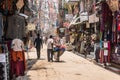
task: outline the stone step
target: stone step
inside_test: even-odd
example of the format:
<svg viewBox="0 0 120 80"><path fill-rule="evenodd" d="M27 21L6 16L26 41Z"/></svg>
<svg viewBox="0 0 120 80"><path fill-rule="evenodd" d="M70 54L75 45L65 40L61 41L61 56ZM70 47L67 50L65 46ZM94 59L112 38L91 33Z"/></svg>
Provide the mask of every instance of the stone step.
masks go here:
<svg viewBox="0 0 120 80"><path fill-rule="evenodd" d="M113 66L110 66L106 68L112 71L120 74L120 68L117 68Z"/></svg>
<svg viewBox="0 0 120 80"><path fill-rule="evenodd" d="M120 65L119 64L111 63L112 66L117 68L120 69Z"/></svg>

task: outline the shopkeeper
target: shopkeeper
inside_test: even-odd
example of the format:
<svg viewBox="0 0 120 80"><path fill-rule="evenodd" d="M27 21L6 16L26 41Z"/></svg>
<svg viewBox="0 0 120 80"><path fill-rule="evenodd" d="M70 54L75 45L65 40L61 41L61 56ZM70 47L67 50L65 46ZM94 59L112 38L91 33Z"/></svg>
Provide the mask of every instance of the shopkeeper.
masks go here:
<svg viewBox="0 0 120 80"><path fill-rule="evenodd" d="M12 74L16 76L23 76L24 75L25 67L25 62L24 49L24 44L22 40L17 38L15 39L13 39L12 44L12 50L11 55L12 65L11 63Z"/></svg>

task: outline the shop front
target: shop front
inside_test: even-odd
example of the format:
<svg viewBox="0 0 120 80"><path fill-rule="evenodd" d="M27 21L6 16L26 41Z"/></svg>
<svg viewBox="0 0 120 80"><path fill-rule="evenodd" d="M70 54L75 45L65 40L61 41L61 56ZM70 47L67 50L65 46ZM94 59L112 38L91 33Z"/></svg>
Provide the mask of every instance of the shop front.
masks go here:
<svg viewBox="0 0 120 80"><path fill-rule="evenodd" d="M101 12L99 16L100 20L99 23L100 21L100 34L99 32L100 36L100 49L101 49L99 54L100 62L101 63L107 65L109 63L115 63L119 65L119 59L120 61L119 52L119 48L118 50L119 46L119 9L118 4L119 6L119 1L117 0L107 0L109 1L103 0L105 1L101 1L100 4Z"/></svg>
<svg viewBox="0 0 120 80"><path fill-rule="evenodd" d="M0 76L0 80L10 80L14 77L12 76L19 76L19 69L20 69L17 64L15 65L13 61L13 57L15 58L16 57L11 55L13 55L13 54L11 50L11 44L12 40L16 38L23 39L25 36L26 38L27 20L27 16L28 18L27 14L25 14L26 12L31 14L28 10L28 5L26 0L1 0L0 3L0 73L1 71ZM20 55L23 57L24 59L24 55ZM25 69L25 64L23 64L23 65ZM23 68L21 71L25 72L24 71ZM14 69L17 68L17 70ZM20 66L22 66L21 64Z"/></svg>

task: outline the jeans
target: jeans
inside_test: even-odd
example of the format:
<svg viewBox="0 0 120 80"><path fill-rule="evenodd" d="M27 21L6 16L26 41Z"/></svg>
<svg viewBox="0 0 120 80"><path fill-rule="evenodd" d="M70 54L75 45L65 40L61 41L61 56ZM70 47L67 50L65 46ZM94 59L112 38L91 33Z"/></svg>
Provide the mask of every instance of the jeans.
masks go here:
<svg viewBox="0 0 120 80"><path fill-rule="evenodd" d="M37 49L36 47L37 55L38 60L40 58L41 50L42 49Z"/></svg>

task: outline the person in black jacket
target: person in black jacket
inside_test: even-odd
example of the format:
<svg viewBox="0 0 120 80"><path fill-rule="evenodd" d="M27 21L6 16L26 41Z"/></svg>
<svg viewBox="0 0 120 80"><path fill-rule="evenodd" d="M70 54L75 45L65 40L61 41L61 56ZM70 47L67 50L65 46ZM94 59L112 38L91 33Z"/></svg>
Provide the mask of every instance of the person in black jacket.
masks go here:
<svg viewBox="0 0 120 80"><path fill-rule="evenodd" d="M39 60L40 57L42 44L42 39L41 39L39 34L37 34L37 38L35 39L34 43L37 53L37 57Z"/></svg>

